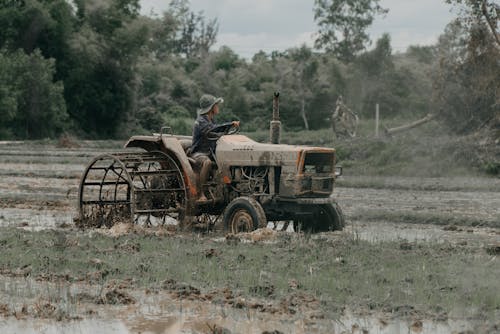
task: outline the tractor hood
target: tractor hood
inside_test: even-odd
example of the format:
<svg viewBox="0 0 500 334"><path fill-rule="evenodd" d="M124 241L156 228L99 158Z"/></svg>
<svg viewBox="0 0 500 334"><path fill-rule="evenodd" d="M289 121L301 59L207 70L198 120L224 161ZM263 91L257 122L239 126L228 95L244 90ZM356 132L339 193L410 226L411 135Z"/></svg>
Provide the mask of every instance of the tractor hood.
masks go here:
<svg viewBox="0 0 500 334"><path fill-rule="evenodd" d="M293 166L298 168L302 161L303 154L308 152L323 153L334 156L335 150L330 148L315 147L291 145L263 143L258 143L243 135L227 135L220 138L217 143L216 156L219 164L225 165L229 164L235 166Z"/></svg>

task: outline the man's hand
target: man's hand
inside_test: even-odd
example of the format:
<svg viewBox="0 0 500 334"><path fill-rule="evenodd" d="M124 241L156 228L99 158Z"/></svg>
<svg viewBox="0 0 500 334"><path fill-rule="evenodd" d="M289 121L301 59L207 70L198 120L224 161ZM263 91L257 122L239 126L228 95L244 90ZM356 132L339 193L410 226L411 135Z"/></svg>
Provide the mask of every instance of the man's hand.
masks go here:
<svg viewBox="0 0 500 334"><path fill-rule="evenodd" d="M232 121L232 126L235 127L240 127L240 121Z"/></svg>

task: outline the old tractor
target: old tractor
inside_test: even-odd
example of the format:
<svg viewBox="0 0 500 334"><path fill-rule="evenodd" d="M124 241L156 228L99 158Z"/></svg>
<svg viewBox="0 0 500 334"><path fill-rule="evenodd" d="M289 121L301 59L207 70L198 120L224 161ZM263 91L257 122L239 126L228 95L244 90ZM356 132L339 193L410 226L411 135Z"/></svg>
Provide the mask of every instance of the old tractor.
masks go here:
<svg viewBox="0 0 500 334"><path fill-rule="evenodd" d="M127 221L139 224L173 224L176 220L181 228L211 228L220 217L225 231L233 233L248 231L267 226L269 222L280 222L282 228L292 222L295 230L317 232L343 229L345 223L344 216L332 193L336 177L341 174L341 168L335 166L336 160L335 150L331 148L285 145L279 144L280 130L278 93L273 98L273 119L271 123L271 143L259 143L238 133L238 129L229 124L224 124L219 129L223 134L214 134L212 139L217 141L212 174L207 184L198 185L198 171L188 153L192 137L172 134L168 128L162 128L160 133L147 136L132 136L126 144L124 152L100 155L92 160L82 176L79 189L79 204L80 216L77 224L83 227L111 226L117 222ZM204 192L209 201L197 201L200 191Z"/></svg>

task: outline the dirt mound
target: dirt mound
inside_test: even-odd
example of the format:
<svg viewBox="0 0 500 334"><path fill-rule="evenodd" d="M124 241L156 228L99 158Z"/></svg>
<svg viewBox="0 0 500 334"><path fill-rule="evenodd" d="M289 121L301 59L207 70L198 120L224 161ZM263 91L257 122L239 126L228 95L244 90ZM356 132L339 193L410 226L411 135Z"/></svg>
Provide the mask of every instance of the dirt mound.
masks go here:
<svg viewBox="0 0 500 334"><path fill-rule="evenodd" d="M169 225L165 226L147 227L142 226L130 223L115 223L111 228L107 229L99 229L98 232L111 237L118 237L130 234L147 235L152 235L160 237L163 236L170 236L174 235L173 228Z"/></svg>
<svg viewBox="0 0 500 334"><path fill-rule="evenodd" d="M97 301L98 305L99 304L124 305L135 304L136 300L131 295L124 291L119 289L111 289L104 294L104 296L101 296Z"/></svg>
<svg viewBox="0 0 500 334"><path fill-rule="evenodd" d="M254 242L275 241L280 233L272 229L266 228L261 228L251 232L244 232L236 234L230 234L226 235L226 241L230 242L233 241L241 241Z"/></svg>
<svg viewBox="0 0 500 334"><path fill-rule="evenodd" d="M0 315L5 316L3 317L10 316L12 312L7 304L0 304Z"/></svg>
<svg viewBox="0 0 500 334"><path fill-rule="evenodd" d="M95 296L85 292L79 293L75 295L75 298L78 302L83 303L106 304L111 305L128 305L136 303L136 299L123 289L119 287L114 288L110 288L102 295Z"/></svg>
<svg viewBox="0 0 500 334"><path fill-rule="evenodd" d="M61 148L79 148L81 147L78 141L78 139L66 133L63 133L59 138L56 147Z"/></svg>
<svg viewBox="0 0 500 334"><path fill-rule="evenodd" d="M117 237L129 234L135 232L135 227L133 224L129 223L119 223L114 225L108 230L101 231L103 232L103 233L113 237Z"/></svg>
<svg viewBox="0 0 500 334"><path fill-rule="evenodd" d="M275 293L275 287L272 285L259 285L248 288L253 297L245 296L240 292L232 290L228 287L214 290L204 293L197 288L187 284L178 282L172 279L167 279L162 284L162 288L170 292L171 296L177 299L196 301L206 301L214 304L231 306L236 309L241 309L254 310L258 312L276 315L280 314L285 315L295 314L299 312L306 314L311 318L319 318L324 316L319 310L319 300L313 296L303 292L295 291L284 297L278 299Z"/></svg>

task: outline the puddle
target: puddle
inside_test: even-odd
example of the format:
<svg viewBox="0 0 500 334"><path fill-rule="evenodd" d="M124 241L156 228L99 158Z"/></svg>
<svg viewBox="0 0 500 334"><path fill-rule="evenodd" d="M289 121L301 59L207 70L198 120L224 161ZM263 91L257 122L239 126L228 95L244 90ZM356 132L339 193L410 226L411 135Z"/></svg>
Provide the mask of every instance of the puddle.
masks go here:
<svg viewBox="0 0 500 334"><path fill-rule="evenodd" d="M0 227L16 226L26 230L37 231L62 226L73 226L74 211L70 210L69 211L49 210L18 209L17 209L3 208L0 213Z"/></svg>

